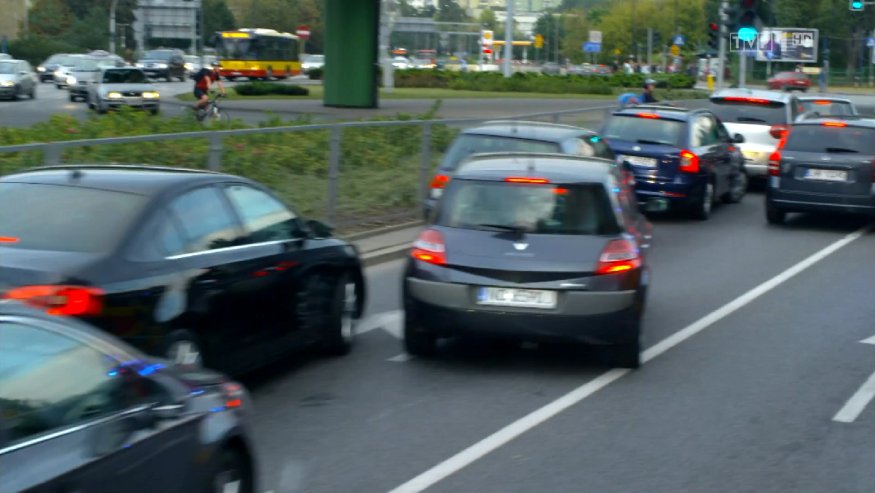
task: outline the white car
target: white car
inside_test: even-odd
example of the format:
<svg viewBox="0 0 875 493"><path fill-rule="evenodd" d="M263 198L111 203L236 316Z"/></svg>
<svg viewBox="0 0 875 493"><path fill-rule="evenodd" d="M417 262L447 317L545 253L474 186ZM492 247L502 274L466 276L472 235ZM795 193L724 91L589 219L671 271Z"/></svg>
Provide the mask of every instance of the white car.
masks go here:
<svg viewBox="0 0 875 493"><path fill-rule="evenodd" d="M401 70L408 69L412 67L412 63L408 58L401 56L397 56L393 58L392 62L393 68Z"/></svg>
<svg viewBox="0 0 875 493"><path fill-rule="evenodd" d="M323 69L325 61L325 56L316 54L309 54L301 56L301 69L302 73L308 73L312 70L317 69Z"/></svg>

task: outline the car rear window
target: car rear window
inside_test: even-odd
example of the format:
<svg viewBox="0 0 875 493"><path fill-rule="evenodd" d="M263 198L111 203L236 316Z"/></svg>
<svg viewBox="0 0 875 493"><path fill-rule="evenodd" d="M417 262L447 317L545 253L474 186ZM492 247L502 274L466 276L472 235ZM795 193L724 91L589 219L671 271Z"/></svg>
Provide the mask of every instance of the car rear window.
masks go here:
<svg viewBox="0 0 875 493"><path fill-rule="evenodd" d="M661 118L648 118L631 115L615 115L608 120L602 133L607 140L623 140L646 144L660 144L678 147L682 145L684 130L686 126L685 122Z"/></svg>
<svg viewBox="0 0 875 493"><path fill-rule="evenodd" d="M722 98L716 98L711 100L710 110L724 123L740 123L769 125L786 124L788 118L785 103L777 101L762 102L738 100L730 100Z"/></svg>
<svg viewBox="0 0 875 493"><path fill-rule="evenodd" d="M101 252L113 248L145 203L145 196L104 190L76 187L21 183L0 183L0 238L5 238L0 247L55 251L84 252Z"/></svg>
<svg viewBox="0 0 875 493"><path fill-rule="evenodd" d="M563 185L510 183L506 182L457 179L449 185L437 223L447 227L491 231L522 231L533 234L578 235L610 235L619 233L619 226L606 191L601 184L591 184L567 186Z"/></svg>
<svg viewBox="0 0 875 493"><path fill-rule="evenodd" d="M818 124L810 125L796 125L792 127L784 147L785 150L790 151L820 153L842 153L859 154L868 156L875 155L875 129L855 127L844 127L826 126Z"/></svg>
<svg viewBox="0 0 875 493"><path fill-rule="evenodd" d="M453 170L468 156L479 153L512 152L548 153L557 153L561 152L559 143L507 137L471 134L463 134L454 141L447 153L441 165L441 169Z"/></svg>
<svg viewBox="0 0 875 493"><path fill-rule="evenodd" d="M824 100L810 100L806 101L800 101L804 112L815 112L821 115L852 115L854 114L852 105L847 102Z"/></svg>

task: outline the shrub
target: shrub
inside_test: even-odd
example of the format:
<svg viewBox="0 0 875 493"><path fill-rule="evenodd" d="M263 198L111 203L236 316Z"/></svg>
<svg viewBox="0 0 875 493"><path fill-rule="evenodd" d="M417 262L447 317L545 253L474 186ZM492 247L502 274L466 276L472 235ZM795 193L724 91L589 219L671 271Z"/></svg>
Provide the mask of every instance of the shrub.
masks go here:
<svg viewBox="0 0 875 493"><path fill-rule="evenodd" d="M436 70L400 70L395 72L395 85L401 87L447 88L457 90L483 91L555 93L600 94L611 94L613 88L642 87L646 78L654 78L659 88L671 89L692 88L695 84L695 79L684 74L658 74L650 76L645 74L629 74L619 73L608 76L598 75L545 75L535 72L517 72L510 78L504 78L502 74L495 72L459 72Z"/></svg>
<svg viewBox="0 0 875 493"><path fill-rule="evenodd" d="M238 95L245 96L278 95L301 96L309 95L309 90L301 86L267 82L256 82L246 83L234 86L235 91Z"/></svg>
<svg viewBox="0 0 875 493"><path fill-rule="evenodd" d="M315 68L308 71L307 74L310 80L322 80L324 71L322 68Z"/></svg>

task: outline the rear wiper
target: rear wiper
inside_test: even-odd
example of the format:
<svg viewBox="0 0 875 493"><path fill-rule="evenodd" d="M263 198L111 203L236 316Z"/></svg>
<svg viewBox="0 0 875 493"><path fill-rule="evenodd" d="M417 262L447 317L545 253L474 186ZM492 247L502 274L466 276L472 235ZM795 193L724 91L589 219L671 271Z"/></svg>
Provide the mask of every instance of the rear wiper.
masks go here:
<svg viewBox="0 0 875 493"><path fill-rule="evenodd" d="M833 147L827 147L826 150L827 153L859 153L859 151L857 150L847 148Z"/></svg>
<svg viewBox="0 0 875 493"><path fill-rule="evenodd" d="M514 233L523 234L527 231L524 227L507 225L493 224L477 224L476 227L481 228L485 228Z"/></svg>
<svg viewBox="0 0 875 493"><path fill-rule="evenodd" d="M663 145L672 145L671 143L663 142L664 141L659 141L644 139L637 139L636 142L642 144Z"/></svg>
<svg viewBox="0 0 875 493"><path fill-rule="evenodd" d="M766 123L766 120L758 118L752 117L741 116L736 119L739 122L755 122Z"/></svg>

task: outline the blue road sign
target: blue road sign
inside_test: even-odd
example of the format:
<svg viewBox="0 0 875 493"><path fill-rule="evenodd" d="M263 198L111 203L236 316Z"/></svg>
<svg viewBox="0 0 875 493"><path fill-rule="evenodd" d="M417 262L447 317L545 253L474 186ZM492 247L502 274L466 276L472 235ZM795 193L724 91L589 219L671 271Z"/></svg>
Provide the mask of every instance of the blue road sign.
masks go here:
<svg viewBox="0 0 875 493"><path fill-rule="evenodd" d="M675 36L673 40L673 44L679 46L684 46L685 42L685 36L679 34Z"/></svg>
<svg viewBox="0 0 875 493"><path fill-rule="evenodd" d="M588 42L584 42L582 46L583 52L588 53L599 53L601 50L601 43Z"/></svg>
<svg viewBox="0 0 875 493"><path fill-rule="evenodd" d="M875 47L875 38L871 37L867 38L867 47Z"/></svg>

